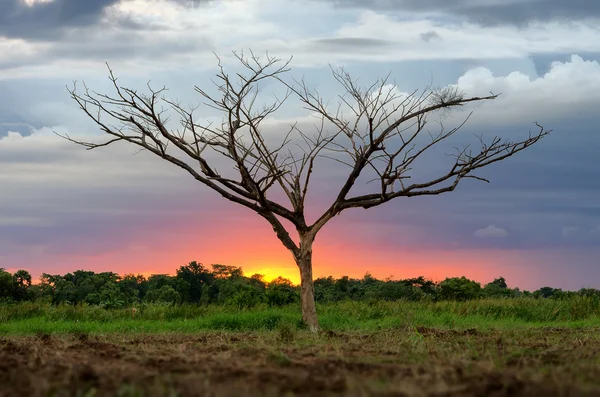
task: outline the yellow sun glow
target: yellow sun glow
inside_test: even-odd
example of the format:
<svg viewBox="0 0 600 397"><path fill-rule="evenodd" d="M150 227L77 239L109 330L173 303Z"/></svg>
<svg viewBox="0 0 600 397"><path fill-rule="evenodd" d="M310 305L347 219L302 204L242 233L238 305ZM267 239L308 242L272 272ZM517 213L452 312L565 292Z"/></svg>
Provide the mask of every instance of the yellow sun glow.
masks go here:
<svg viewBox="0 0 600 397"><path fill-rule="evenodd" d="M294 268L286 267L272 266L274 267L267 267L249 270L244 272L246 276L250 277L251 275L256 274L263 274L265 282L269 282L280 276L284 278L289 279L292 283L297 285L300 281L298 269Z"/></svg>

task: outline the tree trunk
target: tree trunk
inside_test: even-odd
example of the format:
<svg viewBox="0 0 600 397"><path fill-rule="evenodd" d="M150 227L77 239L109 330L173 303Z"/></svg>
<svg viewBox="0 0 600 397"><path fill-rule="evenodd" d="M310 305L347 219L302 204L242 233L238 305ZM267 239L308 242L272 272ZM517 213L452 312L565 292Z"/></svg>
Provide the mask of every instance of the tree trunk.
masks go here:
<svg viewBox="0 0 600 397"><path fill-rule="evenodd" d="M312 243L315 237L307 236L301 236L300 241L300 250L294 257L299 269L301 277L301 299L302 317L304 322L309 328L311 332L316 333L319 331L319 327L316 309L314 293L314 285L312 271Z"/></svg>

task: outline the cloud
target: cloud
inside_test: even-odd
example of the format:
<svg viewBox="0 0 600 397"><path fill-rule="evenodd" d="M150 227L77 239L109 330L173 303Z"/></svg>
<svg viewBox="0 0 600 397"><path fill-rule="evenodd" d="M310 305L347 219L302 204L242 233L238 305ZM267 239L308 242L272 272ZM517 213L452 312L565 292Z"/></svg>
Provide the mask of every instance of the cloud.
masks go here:
<svg viewBox="0 0 600 397"><path fill-rule="evenodd" d="M155 1L148 5L149 1L130 0L124 1L118 0L0 0L0 37L31 39L43 41L50 41L61 37L71 30L98 25L107 17L113 7L123 8L127 10L139 9L140 4L144 5L147 11L161 6ZM113 19L114 22L119 22L120 27L126 27L145 30L149 27L130 15L120 15L121 18ZM211 0L167 0L167 1L184 6L199 5Z"/></svg>
<svg viewBox="0 0 600 397"><path fill-rule="evenodd" d="M590 230L590 234L594 236L600 236L600 224L594 228Z"/></svg>
<svg viewBox="0 0 600 397"><path fill-rule="evenodd" d="M178 69L184 63L198 68L208 64L213 67L213 51L223 56L224 61L231 61L230 50L248 48L261 52L267 50L279 57L295 55L295 66L317 67L352 61L371 62L390 62L443 59L452 60L473 60L529 57L538 54L600 52L600 31L584 22L573 19L567 23L552 20L536 22L523 27L507 26L485 26L446 18L439 20L428 14L396 16L390 13L352 9L342 12L327 2L313 1L307 4L292 0L203 1L197 2L165 0L91 1L58 0L29 7L17 0L0 0L8 3L10 8L18 8L5 23L0 20L0 70L10 71L0 78L44 75L71 76L74 71L96 68L106 61L116 67L121 65L139 70ZM309 28L305 20L315 21Z"/></svg>
<svg viewBox="0 0 600 397"><path fill-rule="evenodd" d="M474 237L489 238L503 238L508 236L509 234L505 229L498 227L494 225L490 225L484 228L479 229L474 232Z"/></svg>
<svg viewBox="0 0 600 397"><path fill-rule="evenodd" d="M74 27L79 27L96 24L101 18L105 9L119 2L119 0L61 0L28 2L21 0L0 0L0 36L24 38L34 38L40 40L52 40L68 29Z"/></svg>
<svg viewBox="0 0 600 397"><path fill-rule="evenodd" d="M596 61L587 61L577 55L572 55L570 60L566 62L553 62L549 71L541 77L533 78L521 72L513 72L505 76L495 76L489 69L480 67L469 70L460 78L455 86L470 96L488 95L490 92L502 95L497 100L481 103L472 107L475 112L473 122L481 121L487 123L504 124L508 121L515 123L553 121L576 114L581 115L592 115L600 104L600 63Z"/></svg>
<svg viewBox="0 0 600 397"><path fill-rule="evenodd" d="M580 55L572 55L567 62L553 62L549 71L542 76L536 77L517 71L511 72L505 75L495 75L489 68L479 67L469 69L453 83L445 87L456 88L467 97L479 97L494 94L501 94L497 99L475 102L445 114L432 115L431 119L440 118L445 124L446 128L457 125L473 112L463 130L457 134L458 139L468 139L476 143L476 139L471 133L482 133L487 136L499 133L504 137L513 139L524 138L529 131L537 132L538 128L533 122L538 122L547 129L556 131L549 140L563 144L562 153L575 149L580 156L589 154L593 159L593 151L580 144L580 139L589 139L589 135L595 133L594 120L600 105L600 62L593 60L584 60ZM389 91L398 98L389 108L394 104L399 104L409 95L408 88L410 82L402 81L386 85L384 92ZM367 85L376 79L366 81L362 79L361 84ZM564 172L565 168L560 166L557 172ZM562 134L563 131L570 131L570 135ZM507 130L506 126L517 127ZM436 127L431 126L431 130L435 131ZM575 148L571 143L578 143Z"/></svg>
<svg viewBox="0 0 600 397"><path fill-rule="evenodd" d="M172 68L180 68L183 63L195 64L196 68L210 60L210 67L214 67L213 51L229 53L231 39L239 40L239 31L244 30L244 40L252 40L258 37L272 37L277 31L271 22L258 19L259 0L249 0L245 2L213 2L202 8L189 8L187 2L167 0L89 1L57 0L31 7L17 6L35 14L30 16L32 26L37 28L27 30L28 34L17 34L16 28L25 29L18 21L25 16L10 18L11 24L5 25L0 19L0 25L6 32L0 31L0 70L11 71L0 78L13 78L45 75L55 77L70 74L77 70L101 67L106 60L114 66L123 65L140 70ZM75 15L77 9L85 23L79 19L62 21L64 9ZM51 7L62 16L54 18L46 9ZM37 21L48 17L48 23L39 25ZM71 3L79 5L72 8ZM243 44L235 49L244 48Z"/></svg>
<svg viewBox="0 0 600 397"><path fill-rule="evenodd" d="M474 23L445 20L440 21L424 16L401 17L369 10L356 15L355 20L346 22L335 30L332 38L358 37L374 39L384 39L392 41L396 44L387 51L383 51L376 57L369 55L371 60L458 59L492 59L525 57L532 54L595 51L600 50L600 44L583 41L598 38L600 33L596 27L580 21L558 22L559 21L537 22L520 28L513 26L482 26ZM330 56L336 55L345 59L361 59L362 54L349 52L349 48L340 46ZM433 31L440 40L428 40L425 45L422 38L431 36ZM308 50L317 50L317 48L309 46ZM290 43L291 50L294 45Z"/></svg>
<svg viewBox="0 0 600 397"><path fill-rule="evenodd" d="M394 44L394 41L381 39L354 37L343 37L337 38L324 38L314 39L311 43L312 48L318 51L337 51L347 49L352 51L373 52L382 51Z"/></svg>
<svg viewBox="0 0 600 397"><path fill-rule="evenodd" d="M338 7L349 7L390 12L396 12L401 9L403 13L413 13L433 15L438 17L444 15L456 17L484 25L497 25L510 24L520 26L524 26L532 22L541 21L567 21L600 18L600 3L587 0L487 0L457 0L451 1L443 0L326 0Z"/></svg>
<svg viewBox="0 0 600 397"><path fill-rule="evenodd" d="M442 38L436 31L432 30L432 31L425 32L420 34L421 39L426 42L430 42L430 41L435 39L440 40L442 40Z"/></svg>
<svg viewBox="0 0 600 397"><path fill-rule="evenodd" d="M81 249L73 240L91 242L96 239L121 244L110 235L119 236L124 242L128 240L125 236L134 229L149 222L170 222L188 214L186 210L193 210L206 192L199 191L197 185L189 183L191 179L174 167L168 167L159 159L144 153L135 155L132 147L113 146L102 151L89 152L55 136L52 131L65 132L60 128L45 128L25 137L13 132L0 139L0 184L3 190L0 199L0 243L11 245L48 246L55 250L75 251Z"/></svg>

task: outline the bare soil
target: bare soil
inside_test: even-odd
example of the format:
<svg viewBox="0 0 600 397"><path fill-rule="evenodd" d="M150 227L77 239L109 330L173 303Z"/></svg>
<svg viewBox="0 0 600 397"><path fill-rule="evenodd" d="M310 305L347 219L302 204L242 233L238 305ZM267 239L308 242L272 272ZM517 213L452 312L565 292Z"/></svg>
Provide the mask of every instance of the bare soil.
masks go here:
<svg viewBox="0 0 600 397"><path fill-rule="evenodd" d="M0 338L0 396L281 396L584 396L600 396L600 341L597 330L546 329L508 332L467 330L453 331L420 328L372 333L352 333L326 332L317 338L294 330L285 329L271 333L218 333L191 335L85 335L10 337Z"/></svg>

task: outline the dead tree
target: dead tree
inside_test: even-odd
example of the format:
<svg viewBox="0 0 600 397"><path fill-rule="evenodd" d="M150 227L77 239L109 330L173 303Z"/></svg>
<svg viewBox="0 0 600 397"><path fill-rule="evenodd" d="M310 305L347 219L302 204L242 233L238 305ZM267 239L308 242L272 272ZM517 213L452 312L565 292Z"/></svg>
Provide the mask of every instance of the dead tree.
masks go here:
<svg viewBox="0 0 600 397"><path fill-rule="evenodd" d="M291 252L300 272L302 318L314 333L318 330L312 270L312 248L317 234L333 217L350 208L371 208L400 197L435 195L453 191L462 179L471 178L489 182L472 172L504 159L533 145L550 132L535 122L536 132L520 142L495 137L487 142L481 136L475 149L468 145L456 151L447 169L432 179L408 184L415 161L431 148L455 134L467 120L446 131L441 123L434 134L426 128L428 117L436 113L462 107L470 103L495 99L497 95L466 97L455 88L429 89L404 95L390 88L387 76L369 87L362 87L343 69L331 70L344 91L335 110L330 110L322 96L308 88L304 81L284 80L291 59L285 62L267 55L265 59L234 53L246 72L230 76L217 56L219 70L215 84L219 93L215 96L195 86L207 106L217 110L224 116L218 126L195 117L196 108L188 108L164 97L165 88L154 90L148 83L148 92L144 93L119 85L110 67L108 72L115 92L109 95L92 91L85 86L83 92L78 92L76 83L69 89L72 99L110 138L100 143L79 141L66 135L61 136L90 150L122 141L138 146L185 170L195 179L227 199L250 209L269 222L280 241ZM348 172L340 182L341 188L333 201L316 220L309 222L304 215L309 184L317 159L331 159L348 167ZM320 119L312 135L295 124L281 133L279 142L265 136L263 121L277 111L290 96L299 99L305 108ZM259 108L256 103L259 85L268 80L285 88L287 95ZM375 184L369 194L352 193L357 181L370 177ZM174 129L169 127L168 109L180 116L180 127ZM295 228L296 240L285 226L286 221ZM278 193L283 200L272 199Z"/></svg>

